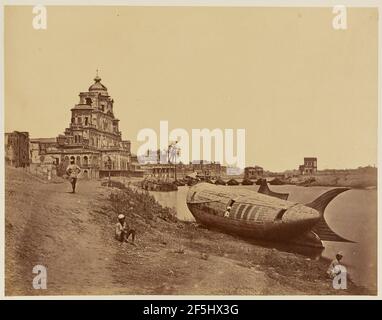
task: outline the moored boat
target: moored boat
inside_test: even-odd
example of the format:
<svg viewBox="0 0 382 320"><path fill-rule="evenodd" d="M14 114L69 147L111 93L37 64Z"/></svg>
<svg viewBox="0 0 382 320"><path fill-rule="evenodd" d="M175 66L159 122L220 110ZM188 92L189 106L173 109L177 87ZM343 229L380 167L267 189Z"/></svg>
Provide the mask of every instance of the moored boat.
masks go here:
<svg viewBox="0 0 382 320"><path fill-rule="evenodd" d="M336 188L325 193L312 202L305 205L285 200L287 194L271 193L264 188L258 192L243 188L229 188L203 183L199 183L189 189L187 196L187 205L197 222L206 226L226 232L235 234L245 237L263 240L273 240L287 242L301 242L306 245L323 248L321 240L351 242L332 231L324 219L324 211L328 203L339 194L349 189L347 188Z"/></svg>

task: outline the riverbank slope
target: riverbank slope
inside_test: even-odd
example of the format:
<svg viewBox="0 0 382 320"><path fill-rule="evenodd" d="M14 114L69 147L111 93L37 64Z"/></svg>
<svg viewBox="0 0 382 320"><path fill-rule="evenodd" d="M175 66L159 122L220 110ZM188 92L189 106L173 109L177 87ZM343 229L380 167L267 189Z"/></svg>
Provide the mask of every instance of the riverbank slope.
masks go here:
<svg viewBox="0 0 382 320"><path fill-rule="evenodd" d="M177 221L170 209L162 208L149 194L101 186L101 181L79 181L77 194L70 194L70 184L64 180L60 183L46 183L19 169L6 168L5 209L6 242L5 255L6 295L106 295L115 294L138 295L194 295L317 295L376 294L356 286L349 280L347 290L335 290L326 275L327 262L311 260L303 256L262 247L231 236L199 227L195 224ZM118 212L125 212L130 223L137 231L136 245L116 242L113 235ZM33 266L39 264L47 267L47 290L36 290L32 288Z"/></svg>

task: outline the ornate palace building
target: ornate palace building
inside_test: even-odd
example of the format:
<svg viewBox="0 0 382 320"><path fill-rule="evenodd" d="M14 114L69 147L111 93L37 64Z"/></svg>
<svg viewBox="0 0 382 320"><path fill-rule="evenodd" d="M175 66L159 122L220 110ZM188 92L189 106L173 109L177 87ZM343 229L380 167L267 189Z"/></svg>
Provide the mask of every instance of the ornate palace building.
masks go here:
<svg viewBox="0 0 382 320"><path fill-rule="evenodd" d="M31 139L31 143L30 154L32 163L51 163L64 168L66 164L73 160L81 167L83 178L95 178L106 176L110 173L114 176L128 174L131 154L130 149L130 141L126 140L122 140L122 135L119 129L119 121L113 114L114 101L109 95L106 87L101 82L101 78L97 75L94 80L95 81L89 88L87 92L81 92L79 95L79 103L74 106L71 110L71 120L68 128L65 129L64 135L60 135L56 138L52 139Z"/></svg>

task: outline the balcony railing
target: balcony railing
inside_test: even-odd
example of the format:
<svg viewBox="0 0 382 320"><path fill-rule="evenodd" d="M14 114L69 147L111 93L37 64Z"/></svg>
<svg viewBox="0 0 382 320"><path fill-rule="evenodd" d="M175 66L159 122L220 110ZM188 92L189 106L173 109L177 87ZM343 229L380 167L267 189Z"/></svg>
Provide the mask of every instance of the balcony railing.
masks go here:
<svg viewBox="0 0 382 320"><path fill-rule="evenodd" d="M71 123L70 126L70 128L75 129L90 128L96 128L98 127L94 124L77 124Z"/></svg>

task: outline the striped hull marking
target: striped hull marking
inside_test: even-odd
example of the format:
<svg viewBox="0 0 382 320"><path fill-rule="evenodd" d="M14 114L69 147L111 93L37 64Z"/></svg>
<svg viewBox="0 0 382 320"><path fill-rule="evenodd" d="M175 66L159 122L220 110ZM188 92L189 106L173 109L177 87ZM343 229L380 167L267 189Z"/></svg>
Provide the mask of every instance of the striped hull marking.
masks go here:
<svg viewBox="0 0 382 320"><path fill-rule="evenodd" d="M246 237L257 239L282 240L289 240L310 230L312 226L309 224L299 222L292 224L283 223L274 221L273 214L267 214L267 210L260 210L263 208L245 204L234 204L230 213L229 217L224 217L223 213L215 210L208 204L190 204L189 202L188 206L195 218L197 222L216 229Z"/></svg>

